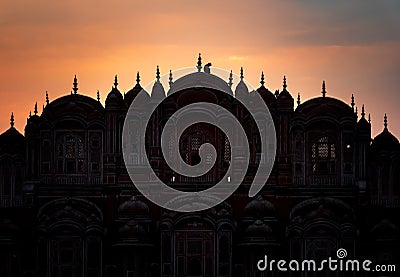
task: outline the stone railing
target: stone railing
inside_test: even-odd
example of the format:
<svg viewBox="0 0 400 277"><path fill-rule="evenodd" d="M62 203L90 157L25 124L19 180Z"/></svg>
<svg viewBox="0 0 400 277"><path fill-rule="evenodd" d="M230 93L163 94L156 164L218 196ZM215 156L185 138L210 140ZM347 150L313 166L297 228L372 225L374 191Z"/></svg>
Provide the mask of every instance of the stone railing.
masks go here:
<svg viewBox="0 0 400 277"><path fill-rule="evenodd" d="M393 207L391 208L397 207L395 208L400 207L400 199L386 199L372 198L370 201L371 206L378 207Z"/></svg>
<svg viewBox="0 0 400 277"><path fill-rule="evenodd" d="M46 176L41 178L41 181L45 184L68 185L78 185L93 184L97 185L101 184L102 180L103 179L99 176L92 176L88 177L84 176L58 175L60 176L53 176L55 177L50 176Z"/></svg>
<svg viewBox="0 0 400 277"><path fill-rule="evenodd" d="M337 175L319 175L317 176L309 176L308 178L310 187L311 186L337 186L341 183L340 182Z"/></svg>

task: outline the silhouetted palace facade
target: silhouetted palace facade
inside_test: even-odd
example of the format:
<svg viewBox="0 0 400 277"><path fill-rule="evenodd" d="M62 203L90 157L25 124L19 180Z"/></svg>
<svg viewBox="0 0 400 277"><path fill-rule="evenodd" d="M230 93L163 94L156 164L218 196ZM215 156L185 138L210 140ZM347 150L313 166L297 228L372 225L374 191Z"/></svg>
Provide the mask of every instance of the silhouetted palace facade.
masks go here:
<svg viewBox="0 0 400 277"><path fill-rule="evenodd" d="M259 136L242 107L235 102L235 97L250 97L256 91L249 91L243 80L243 72L233 97L211 89L186 89L170 96L165 92L158 73L148 101L161 97L165 99L146 130L146 154L132 144L130 161L139 165L147 157L158 176L171 186L184 190L201 189L216 183L226 171L230 157L230 144L220 130L212 126L197 124L187 129L179 140L181 157L192 166L199 162L198 149L204 142L212 143L217 149L217 162L206 175L192 179L172 173L164 162L160 146L160 128L174 111L192 102L205 101L223 106L232 112L246 128L251 154L247 175L239 189L223 203L205 211L190 213L179 213L163 209L150 202L137 191L127 173L122 155L122 130L126 113L135 96L142 90L138 73L136 86L124 94L119 91L117 77L103 107L100 100L79 94L76 77L71 93L50 102L47 94L42 114L36 108L27 120L24 136L15 129L13 115L10 128L0 135L0 277L64 277L203 276L368 276L361 273L326 272L322 275L313 272L292 274L257 270L257 261L267 255L271 258L297 259L335 257L338 248L346 249L349 257L366 258L381 264L400 264L400 143L390 132L385 114L383 132L371 138L371 125L362 106L359 117L353 96L350 105L328 96L323 82L321 96L301 103L298 95L296 106L284 79L283 90L272 92L265 86L263 74L257 91L269 107L276 128L277 146L274 168L263 190L254 198L248 198L248 188L260 158ZM201 71L201 59L196 74L210 74ZM170 87L180 80L170 79ZM145 128L138 119L137 128ZM233 89L231 80L224 83ZM369 276L399 276L383 274Z"/></svg>

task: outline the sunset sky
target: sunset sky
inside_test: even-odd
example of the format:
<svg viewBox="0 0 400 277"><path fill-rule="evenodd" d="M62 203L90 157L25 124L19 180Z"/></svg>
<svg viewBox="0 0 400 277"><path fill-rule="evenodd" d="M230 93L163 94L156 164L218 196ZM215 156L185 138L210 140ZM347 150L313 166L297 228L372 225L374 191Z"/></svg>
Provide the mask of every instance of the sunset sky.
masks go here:
<svg viewBox="0 0 400 277"><path fill-rule="evenodd" d="M37 100L40 113L45 102L45 90L49 93L50 101L71 91L74 74L78 77L79 93L95 97L98 89L103 103L117 73L121 92L127 91L135 84L136 72L140 71L143 86L154 79L156 65L160 66L161 73L184 67L195 66L198 53L202 53L204 63L211 62L215 66L239 73L240 67L244 66L245 78L252 84L258 87L261 70L266 74L266 85L270 90L281 89L283 75L287 76L288 88L294 98L301 92L302 102L312 97L320 96L322 79L326 81L328 96L339 98L348 103L353 92L360 111L363 103L367 113L371 113L374 136L382 130L384 112L388 114L389 130L400 138L400 0L248 0L244 1L220 0L185 0L153 1L117 0L113 1L93 0L79 1L21 0L17 1L0 0L0 131L8 130L11 111L15 114L16 128L23 133L27 116Z"/></svg>

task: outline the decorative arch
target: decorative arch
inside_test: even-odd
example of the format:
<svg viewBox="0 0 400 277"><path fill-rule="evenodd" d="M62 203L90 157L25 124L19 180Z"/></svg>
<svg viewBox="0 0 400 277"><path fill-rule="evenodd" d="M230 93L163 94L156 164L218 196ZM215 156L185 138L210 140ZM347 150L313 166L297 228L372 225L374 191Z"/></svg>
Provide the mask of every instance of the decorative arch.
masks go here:
<svg viewBox="0 0 400 277"><path fill-rule="evenodd" d="M306 200L295 205L290 212L290 221L287 230L287 237L290 247L290 258L299 258L318 259L331 256L335 258L336 252L339 248L344 248L350 253L354 253L355 242L358 235L357 232L354 210L346 203L339 199L322 197L319 197Z"/></svg>
<svg viewBox="0 0 400 277"><path fill-rule="evenodd" d="M49 202L40 208L37 215L38 223L37 229L38 233L37 243L38 263L38 268L39 276L47 276L46 273L49 269L53 276L65 276L62 274L68 274L68 276L82 276L86 276L94 274L96 276L101 275L102 239L104 233L103 224L103 215L99 208L92 202L78 198L64 198L54 200Z"/></svg>

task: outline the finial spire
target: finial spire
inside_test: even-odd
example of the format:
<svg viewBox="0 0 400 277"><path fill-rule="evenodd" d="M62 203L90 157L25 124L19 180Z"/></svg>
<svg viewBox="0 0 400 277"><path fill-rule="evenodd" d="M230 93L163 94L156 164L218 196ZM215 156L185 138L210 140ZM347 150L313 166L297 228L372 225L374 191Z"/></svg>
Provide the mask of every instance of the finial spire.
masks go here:
<svg viewBox="0 0 400 277"><path fill-rule="evenodd" d="M118 78L116 74L115 76L114 83L114 87L117 88L118 84Z"/></svg>
<svg viewBox="0 0 400 277"><path fill-rule="evenodd" d="M231 69L228 81L228 84L231 88L233 84L233 73Z"/></svg>
<svg viewBox="0 0 400 277"><path fill-rule="evenodd" d="M371 116L369 112L368 117L368 122L371 123Z"/></svg>
<svg viewBox="0 0 400 277"><path fill-rule="evenodd" d="M240 78L242 82L244 78L243 67L241 67L240 72Z"/></svg>
<svg viewBox="0 0 400 277"><path fill-rule="evenodd" d="M300 93L298 93L297 102L298 105L300 105L301 101Z"/></svg>
<svg viewBox="0 0 400 277"><path fill-rule="evenodd" d="M388 130L387 126L388 127L387 115L385 112L384 119L384 129L387 130Z"/></svg>
<svg viewBox="0 0 400 277"><path fill-rule="evenodd" d="M136 77L137 86L138 85L140 85L140 75L138 70Z"/></svg>
<svg viewBox="0 0 400 277"><path fill-rule="evenodd" d="M159 67L157 64L156 75L157 82L159 82L160 78L160 72Z"/></svg>
<svg viewBox="0 0 400 277"><path fill-rule="evenodd" d="M358 107L356 106L355 114L358 119Z"/></svg>
<svg viewBox="0 0 400 277"><path fill-rule="evenodd" d="M34 115L37 115L38 112L37 107L37 103L36 101L34 108Z"/></svg>
<svg viewBox="0 0 400 277"><path fill-rule="evenodd" d="M202 62L201 53L199 53L198 58L197 66L196 66L198 70L198 72L201 72L202 66Z"/></svg>
<svg viewBox="0 0 400 277"><path fill-rule="evenodd" d="M362 110L361 114L362 118L365 118L365 108L363 103L362 108Z"/></svg>
<svg viewBox="0 0 400 277"><path fill-rule="evenodd" d="M326 95L326 88L325 81L323 81L322 86L322 96L325 97Z"/></svg>
<svg viewBox="0 0 400 277"><path fill-rule="evenodd" d="M261 85L263 88L265 83L264 78L264 74L262 70L260 85L261 83Z"/></svg>
<svg viewBox="0 0 400 277"><path fill-rule="evenodd" d="M97 92L97 99L100 103L100 93L98 89Z"/></svg>
<svg viewBox="0 0 400 277"><path fill-rule="evenodd" d="M14 126L14 118L13 111L11 115L10 122L11 128L15 127Z"/></svg>
<svg viewBox="0 0 400 277"><path fill-rule="evenodd" d="M283 90L286 90L287 87L286 76L284 76L283 81Z"/></svg>
<svg viewBox="0 0 400 277"><path fill-rule="evenodd" d="M73 88L74 94L77 94L78 90L78 84L76 74L74 77Z"/></svg>
<svg viewBox="0 0 400 277"><path fill-rule="evenodd" d="M29 115L29 117L32 117L32 114L30 110Z"/></svg>
<svg viewBox="0 0 400 277"><path fill-rule="evenodd" d="M50 104L49 103L49 98L48 91L46 91L46 105Z"/></svg>
<svg viewBox="0 0 400 277"><path fill-rule="evenodd" d="M170 70L169 75L169 86L172 87L173 83L173 79L172 70Z"/></svg>
<svg viewBox="0 0 400 277"><path fill-rule="evenodd" d="M354 94L352 94L351 99L351 106L354 113L355 100L354 99Z"/></svg>

